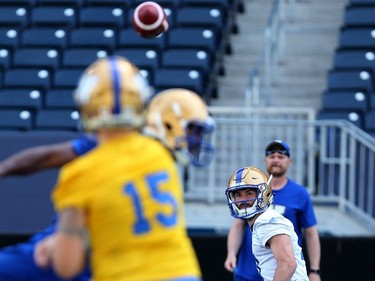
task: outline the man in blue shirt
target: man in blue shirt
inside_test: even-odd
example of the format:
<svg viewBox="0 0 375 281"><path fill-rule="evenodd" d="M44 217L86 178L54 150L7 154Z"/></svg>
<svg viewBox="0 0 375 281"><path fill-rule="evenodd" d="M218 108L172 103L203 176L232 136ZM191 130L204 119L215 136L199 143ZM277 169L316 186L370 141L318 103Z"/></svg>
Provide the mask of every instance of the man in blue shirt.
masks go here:
<svg viewBox="0 0 375 281"><path fill-rule="evenodd" d="M92 136L84 134L79 138L73 140L50 145L44 145L23 150L11 156L0 163L0 178L12 175L28 174L45 168L60 167L77 157L86 153L96 146L96 139ZM39 268L35 263L33 257L35 245L44 238L55 232L56 224L56 218L54 218L50 226L34 235L26 242L11 246L6 247L0 250L0 280L6 281L10 280L19 281L61 281L62 279L56 276L51 268L45 269ZM87 267L83 273L71 281L86 281L90 280L90 271Z"/></svg>
<svg viewBox="0 0 375 281"><path fill-rule="evenodd" d="M308 270L310 281L320 281L320 242L317 227L317 222L314 211L312 202L306 188L293 181L286 176L287 171L292 161L290 148L286 143L280 140L275 140L266 147L265 154L265 164L268 173L273 175L272 184L272 188L275 195L271 207L282 214L292 222L299 239L299 245L302 246L302 240L304 235L310 266ZM234 272L234 281L264 281L256 269L255 259L251 251L252 247L251 232L245 220L235 219L228 234L227 245L227 257L224 264L225 268L229 271Z"/></svg>

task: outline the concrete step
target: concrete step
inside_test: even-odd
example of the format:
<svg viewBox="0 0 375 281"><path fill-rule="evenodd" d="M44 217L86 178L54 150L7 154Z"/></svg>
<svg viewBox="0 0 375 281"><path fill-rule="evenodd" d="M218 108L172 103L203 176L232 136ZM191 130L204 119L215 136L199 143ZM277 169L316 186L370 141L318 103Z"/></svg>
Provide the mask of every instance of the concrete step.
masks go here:
<svg viewBox="0 0 375 281"><path fill-rule="evenodd" d="M310 1L312 2L297 2L297 5L295 5L294 10L290 11L294 17L293 18L295 22L299 23L303 22L304 23L308 22L313 24L318 22L341 23L343 16L343 11L345 6L344 2L347 1L341 1L344 3L337 4L330 1L326 1L322 2Z"/></svg>
<svg viewBox="0 0 375 281"><path fill-rule="evenodd" d="M343 237L347 236L360 237L372 237L374 234L373 230L358 222L358 219L334 206L322 206L314 203L314 209L318 222L318 229L319 233L329 234L336 237ZM220 203L210 204L206 203L186 202L185 206L186 222L189 229L204 229L211 230L213 229L222 234L227 234L232 224L233 220L229 213L227 205L224 203Z"/></svg>

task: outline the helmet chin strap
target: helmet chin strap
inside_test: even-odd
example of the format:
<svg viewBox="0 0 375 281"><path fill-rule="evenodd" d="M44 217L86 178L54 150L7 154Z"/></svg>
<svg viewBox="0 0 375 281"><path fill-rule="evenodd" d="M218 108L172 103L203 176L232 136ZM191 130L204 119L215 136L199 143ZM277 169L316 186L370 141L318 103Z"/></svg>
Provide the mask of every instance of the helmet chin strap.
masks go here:
<svg viewBox="0 0 375 281"><path fill-rule="evenodd" d="M267 182L268 187L269 186L272 180L273 176L272 173L269 177L268 181Z"/></svg>
<svg viewBox="0 0 375 281"><path fill-rule="evenodd" d="M190 164L191 160L191 158L187 155L186 151L182 150L174 150L173 153L178 163L182 165L183 166L188 166Z"/></svg>

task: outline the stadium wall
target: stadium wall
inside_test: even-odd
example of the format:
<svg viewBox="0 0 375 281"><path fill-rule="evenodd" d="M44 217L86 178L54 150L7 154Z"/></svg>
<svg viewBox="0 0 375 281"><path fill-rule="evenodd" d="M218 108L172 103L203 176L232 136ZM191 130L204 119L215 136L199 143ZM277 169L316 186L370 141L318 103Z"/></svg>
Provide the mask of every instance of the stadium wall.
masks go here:
<svg viewBox="0 0 375 281"><path fill-rule="evenodd" d="M375 238L347 237L343 238L333 237L321 237L322 250L321 269L321 279L325 281L333 281L338 280L342 281L365 280L372 280L373 276L373 262L371 256L375 249ZM221 235L190 234L192 241L197 253L201 267L204 281L232 281L232 274L226 271L223 266L226 255L226 237ZM24 241L30 236L26 235L0 235L0 247L17 243Z"/></svg>

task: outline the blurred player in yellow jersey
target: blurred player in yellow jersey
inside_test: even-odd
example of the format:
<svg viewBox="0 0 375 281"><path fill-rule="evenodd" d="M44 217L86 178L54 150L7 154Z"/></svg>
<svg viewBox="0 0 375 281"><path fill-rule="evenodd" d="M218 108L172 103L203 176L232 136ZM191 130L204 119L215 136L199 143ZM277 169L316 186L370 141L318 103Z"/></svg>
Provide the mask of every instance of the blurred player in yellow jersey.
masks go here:
<svg viewBox="0 0 375 281"><path fill-rule="evenodd" d="M146 131L154 137L144 136L138 131L143 124L145 103L148 97L147 85L141 77L136 67L123 58L114 57L102 59L89 66L81 78L75 94L85 130L96 132L98 145L95 149L65 165L61 171L52 196L59 218L57 231L39 244L35 253L36 263L41 266L52 266L61 277L69 278L79 273L83 268L89 251L94 281L198 281L201 277L199 266L190 240L187 235L183 209L183 191L176 165L175 159L185 159L184 163L194 162L197 166L208 164L212 157L213 148L210 142L214 127L203 101L194 93L180 89L169 90L158 94L148 106L149 125Z"/></svg>

